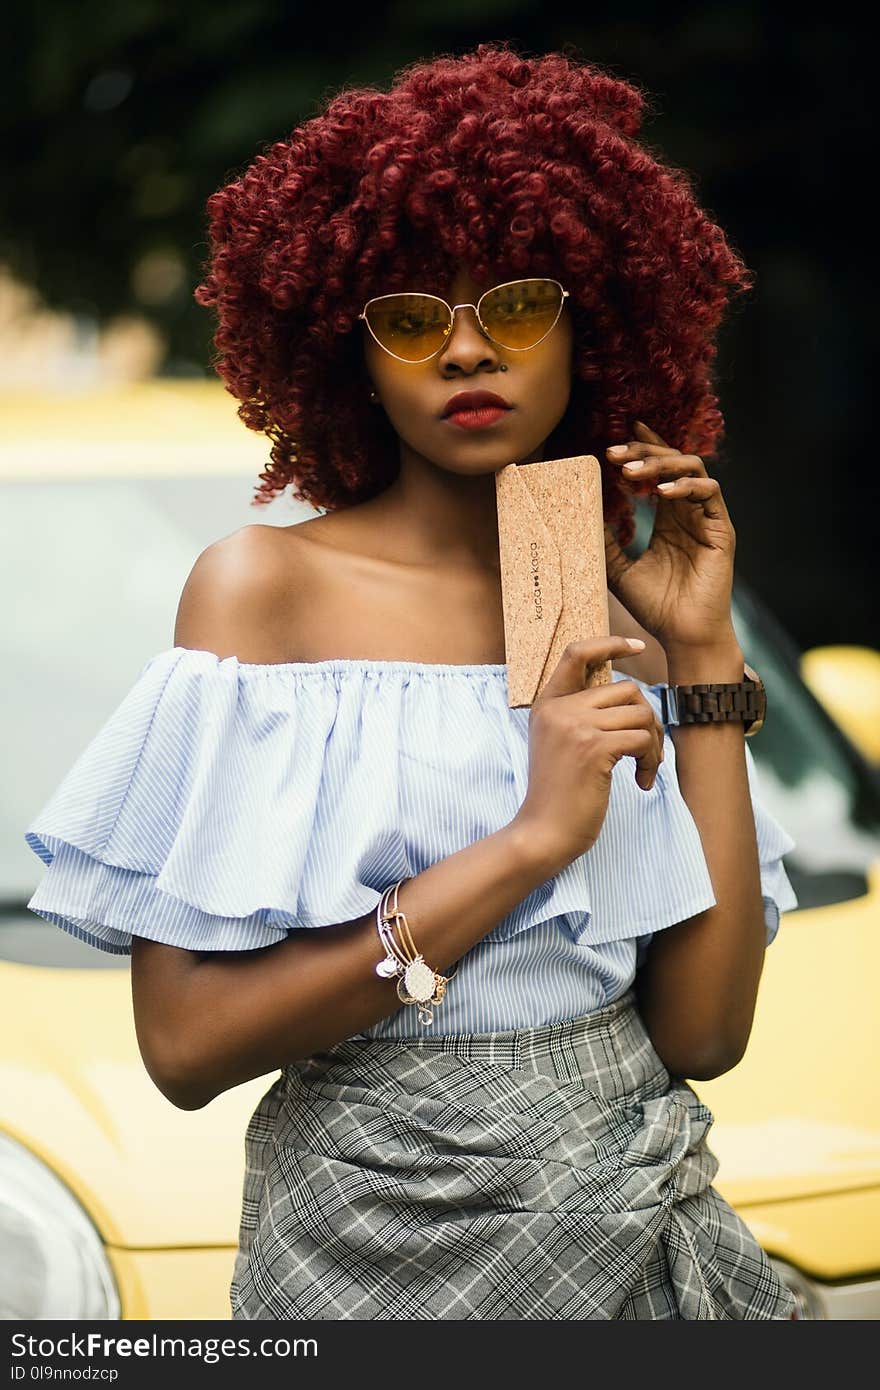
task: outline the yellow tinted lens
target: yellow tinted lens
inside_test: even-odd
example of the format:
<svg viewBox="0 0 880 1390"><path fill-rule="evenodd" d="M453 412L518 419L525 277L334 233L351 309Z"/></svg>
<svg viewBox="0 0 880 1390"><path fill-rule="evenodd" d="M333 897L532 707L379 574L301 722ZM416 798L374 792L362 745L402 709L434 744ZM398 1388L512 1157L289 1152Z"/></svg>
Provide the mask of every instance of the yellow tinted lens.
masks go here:
<svg viewBox="0 0 880 1390"><path fill-rule="evenodd" d="M430 295L416 294L388 295L373 302L366 311L366 317L370 328L379 343L389 351L406 360L416 361L426 358L439 349L443 342L449 325L449 310L442 301Z"/></svg>
<svg viewBox="0 0 880 1390"><path fill-rule="evenodd" d="M531 279L500 286L490 291L484 298L480 307L480 315L489 333L501 345L515 349L523 349L537 344L552 328L558 316L562 302L562 290L556 282L545 279Z"/></svg>

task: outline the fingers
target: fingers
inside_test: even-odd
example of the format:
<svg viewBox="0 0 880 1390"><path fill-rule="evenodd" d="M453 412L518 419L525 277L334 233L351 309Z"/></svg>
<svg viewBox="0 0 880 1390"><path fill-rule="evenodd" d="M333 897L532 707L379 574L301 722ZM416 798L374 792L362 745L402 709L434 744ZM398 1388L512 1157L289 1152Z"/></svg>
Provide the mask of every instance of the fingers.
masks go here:
<svg viewBox="0 0 880 1390"><path fill-rule="evenodd" d="M621 452L613 452L615 445L607 451L610 462L620 468L621 482L634 482L641 486L662 479L686 476L707 476L704 463L700 456L683 454L653 445L640 444L620 446Z"/></svg>
<svg viewBox="0 0 880 1390"><path fill-rule="evenodd" d="M634 702L623 705L601 707L597 712L594 721L604 732L632 728L637 725L653 733L660 746L663 741L663 727L650 705L645 700L639 703Z"/></svg>
<svg viewBox="0 0 880 1390"><path fill-rule="evenodd" d="M650 790L654 783L659 765L664 759L664 733L663 726L652 708L639 691L631 702L614 706L601 706L592 717L603 732L617 735L614 745L635 757L636 765L636 782L643 790ZM629 683L617 682L617 686ZM635 740L630 739L631 734L636 736Z"/></svg>
<svg viewBox="0 0 880 1390"><path fill-rule="evenodd" d="M597 668L614 659L630 656L644 650L645 644L642 639L616 636L601 636L570 642L564 650L555 669L546 683L539 697L540 701L584 690L588 670Z"/></svg>
<svg viewBox="0 0 880 1390"><path fill-rule="evenodd" d="M637 765L635 779L640 788L647 791L653 787L658 768L663 759L662 740L659 745L653 730L637 730L629 729L614 733L615 747L620 756L633 756Z"/></svg>
<svg viewBox="0 0 880 1390"><path fill-rule="evenodd" d="M594 708L606 708L622 705L639 704L650 710L650 706L638 686L630 678L613 681L605 685L591 687L579 693L588 696L590 705Z"/></svg>
<svg viewBox="0 0 880 1390"><path fill-rule="evenodd" d="M658 766L664 759L664 729L653 708L633 681L615 681L610 685L591 688L572 695L572 699L578 698L588 701L593 723L603 732L614 735L614 744L619 756L626 754L634 756L636 763L636 782L644 791L653 788Z"/></svg>
<svg viewBox="0 0 880 1390"><path fill-rule="evenodd" d="M670 449L661 443L649 442L660 438L638 421L645 438L609 448L606 452L610 462L618 468L621 482L634 495L645 496L649 494L664 500L689 501L699 507L707 518L715 520L728 519L718 480L709 478L702 458Z"/></svg>
<svg viewBox="0 0 880 1390"><path fill-rule="evenodd" d="M701 509L706 517L720 520L726 517L726 509L721 496L720 485L717 480L708 478L682 478L657 484L658 490L663 497L675 501L689 501Z"/></svg>
<svg viewBox="0 0 880 1390"><path fill-rule="evenodd" d="M626 444L610 446L606 452L609 463L617 469L620 483L624 490L634 497L661 499L665 494L657 486L663 480L674 480L686 476L707 476L704 462L698 455L684 454L665 445L641 440L634 440Z"/></svg>

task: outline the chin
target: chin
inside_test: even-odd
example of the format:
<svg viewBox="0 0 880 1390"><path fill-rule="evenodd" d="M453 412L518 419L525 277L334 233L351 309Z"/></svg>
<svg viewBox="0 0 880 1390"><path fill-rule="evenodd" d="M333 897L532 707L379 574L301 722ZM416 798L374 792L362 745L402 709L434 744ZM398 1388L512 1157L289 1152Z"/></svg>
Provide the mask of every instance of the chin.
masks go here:
<svg viewBox="0 0 880 1390"><path fill-rule="evenodd" d="M446 453L442 456L426 452L422 455L434 466L448 472L464 476L478 476L495 473L514 460L509 449L500 449L496 443L494 449L470 450L459 450L454 454Z"/></svg>

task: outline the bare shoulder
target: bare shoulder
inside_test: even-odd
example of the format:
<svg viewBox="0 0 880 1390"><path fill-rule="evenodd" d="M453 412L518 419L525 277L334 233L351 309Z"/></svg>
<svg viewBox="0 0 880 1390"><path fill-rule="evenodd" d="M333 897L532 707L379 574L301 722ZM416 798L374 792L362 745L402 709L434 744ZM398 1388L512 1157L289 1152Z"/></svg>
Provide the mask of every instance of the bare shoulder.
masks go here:
<svg viewBox="0 0 880 1390"><path fill-rule="evenodd" d="M256 524L248 525L212 543L197 558L183 588L176 617L173 645L214 652L220 659L234 654L242 662L265 663L286 659L285 641L289 626L291 537L287 528ZM307 599L309 566L300 567L301 593Z"/></svg>

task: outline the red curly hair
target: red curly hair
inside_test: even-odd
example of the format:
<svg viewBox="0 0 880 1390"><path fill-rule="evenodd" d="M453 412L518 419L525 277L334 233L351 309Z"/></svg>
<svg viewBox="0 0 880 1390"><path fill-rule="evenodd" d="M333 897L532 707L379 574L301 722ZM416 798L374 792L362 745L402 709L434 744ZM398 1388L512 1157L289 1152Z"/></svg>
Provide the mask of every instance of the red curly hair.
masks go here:
<svg viewBox="0 0 880 1390"><path fill-rule="evenodd" d="M536 274L553 275L569 289L574 335L572 398L545 456L597 452L603 468L605 515L623 546L633 538L633 508L604 459L604 447L631 437L634 418L642 418L676 449L713 454L724 428L711 380L715 333L729 297L752 286L751 274L695 199L689 175L665 165L635 137L649 104L642 90L596 67L556 53L526 59L503 43L484 43L464 56L443 56L403 68L387 93L370 87L343 91L208 200L211 257L195 299L217 311L216 365L246 425L271 439L270 459L252 505L266 503L290 484L295 499L331 511L356 504L384 490L400 468L396 435L385 416L371 407L357 316L371 295L447 281L461 262L481 284Z"/></svg>

